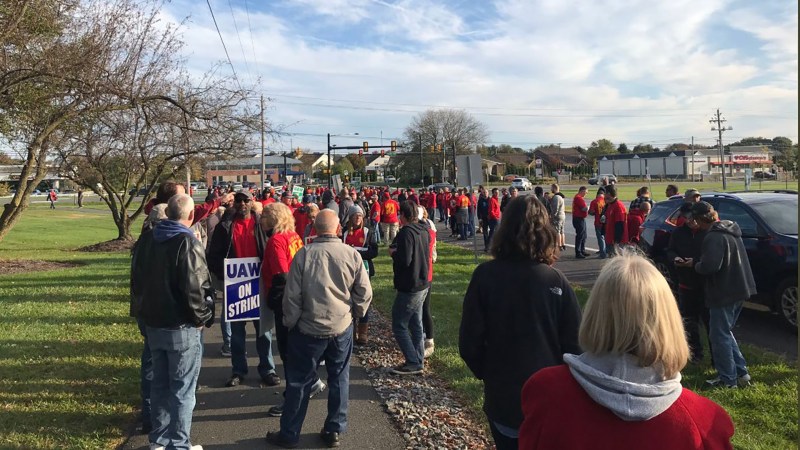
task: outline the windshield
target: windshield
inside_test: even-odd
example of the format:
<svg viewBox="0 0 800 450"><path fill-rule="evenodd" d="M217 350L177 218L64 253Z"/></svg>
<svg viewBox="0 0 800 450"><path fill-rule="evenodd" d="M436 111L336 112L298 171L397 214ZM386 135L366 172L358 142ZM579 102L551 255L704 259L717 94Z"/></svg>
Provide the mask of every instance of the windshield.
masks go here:
<svg viewBox="0 0 800 450"><path fill-rule="evenodd" d="M788 196L785 200L751 204L750 206L759 213L769 226L774 229L777 233L791 235L798 235L798 200L797 196Z"/></svg>

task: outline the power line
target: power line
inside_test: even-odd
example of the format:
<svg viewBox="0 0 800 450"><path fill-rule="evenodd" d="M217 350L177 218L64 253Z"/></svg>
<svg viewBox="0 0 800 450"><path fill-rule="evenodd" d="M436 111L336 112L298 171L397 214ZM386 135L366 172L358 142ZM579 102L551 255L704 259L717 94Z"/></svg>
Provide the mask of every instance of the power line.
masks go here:
<svg viewBox="0 0 800 450"><path fill-rule="evenodd" d="M252 83L252 76L250 71L240 33L238 29L238 25L235 16L234 10L232 4L230 0L228 0L229 7L231 14L234 26L240 46L242 53L247 74L250 78L250 82Z"/></svg>
<svg viewBox="0 0 800 450"><path fill-rule="evenodd" d="M234 66L231 59L217 22L211 5L210 0L207 0L207 4L209 8L210 13L217 32L222 44L225 53L238 86L241 91L245 91L242 87L237 74Z"/></svg>
<svg viewBox="0 0 800 450"><path fill-rule="evenodd" d="M254 62L258 60L257 55L256 57L255 47L253 39L253 32L250 17L248 4L247 0L245 0L244 3L246 13L250 39Z"/></svg>

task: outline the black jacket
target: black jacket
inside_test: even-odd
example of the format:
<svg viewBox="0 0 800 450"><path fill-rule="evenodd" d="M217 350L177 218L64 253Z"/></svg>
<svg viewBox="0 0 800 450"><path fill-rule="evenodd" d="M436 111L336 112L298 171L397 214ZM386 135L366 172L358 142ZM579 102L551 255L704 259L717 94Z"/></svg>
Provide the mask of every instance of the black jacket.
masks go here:
<svg viewBox="0 0 800 450"><path fill-rule="evenodd" d="M477 203L477 216L480 220L484 220L484 221L488 220L489 205L489 201L488 197L483 197L479 196Z"/></svg>
<svg viewBox="0 0 800 450"><path fill-rule="evenodd" d="M231 208L225 212L219 224L215 227L213 236L211 237L207 254L208 266L211 272L220 280L224 280L224 259L229 258L236 258L235 249L232 243L232 225L234 217L234 210ZM268 239L267 234L260 228L260 215L251 212L251 217L255 219L256 223L254 232L256 241L259 259L263 258L265 246Z"/></svg>
<svg viewBox="0 0 800 450"><path fill-rule="evenodd" d="M702 247L701 258L699 262L695 260L694 268L699 274L706 275L705 294L706 305L710 308L730 305L746 300L757 292L748 257L741 236L741 231L737 223L727 220L723 220L713 224L704 238Z"/></svg>
<svg viewBox="0 0 800 450"><path fill-rule="evenodd" d="M163 242L156 242L153 231L148 231L141 235L134 250L131 266L131 315L141 318L147 326L158 328L172 328L184 325L199 326L213 321L214 313L212 309L214 296L203 247L199 240L186 234L179 234Z"/></svg>
<svg viewBox="0 0 800 450"><path fill-rule="evenodd" d="M532 374L543 368L562 364L563 353L582 354L578 341L578 330L581 318L581 311L574 292L568 281L561 272L545 264L529 261L492 260L479 265L474 271L464 299L459 336L459 349L461 357L476 377L484 382L484 411L491 420L513 428L519 428L523 418L520 399L523 385Z"/></svg>
<svg viewBox="0 0 800 450"><path fill-rule="evenodd" d="M428 278L429 260L429 248L430 238L428 225L417 222L401 227L392 245L396 247L396 252L392 255L394 275L394 286L397 291L409 293L421 291L429 286Z"/></svg>
<svg viewBox="0 0 800 450"><path fill-rule="evenodd" d="M702 291L704 285L705 277L699 274L691 267L687 267L674 266L674 259L677 257L686 258L692 258L695 262L700 260L701 255L702 245L706 232L700 231L694 231L686 225L684 225L674 230L670 237L668 247L666 252L669 264L673 265L677 274L680 287L684 289L697 290Z"/></svg>

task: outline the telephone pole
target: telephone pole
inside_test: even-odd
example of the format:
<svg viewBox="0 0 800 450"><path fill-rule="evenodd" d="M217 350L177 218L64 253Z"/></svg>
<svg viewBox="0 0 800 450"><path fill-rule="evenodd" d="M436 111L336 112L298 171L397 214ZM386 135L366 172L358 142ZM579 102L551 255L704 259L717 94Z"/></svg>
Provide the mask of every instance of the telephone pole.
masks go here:
<svg viewBox="0 0 800 450"><path fill-rule="evenodd" d="M261 155L260 162L261 160L260 182L259 191L264 189L265 185L265 134L264 111L264 98L261 94L260 104L261 136Z"/></svg>
<svg viewBox="0 0 800 450"><path fill-rule="evenodd" d="M727 120L722 117L718 108L715 115L708 121L713 124L716 123L716 126L712 126L711 131L718 131L719 158L722 172L723 190L727 190L727 180L725 170L725 160L724 149L722 139L722 132L734 129L730 126L725 126L723 125Z"/></svg>

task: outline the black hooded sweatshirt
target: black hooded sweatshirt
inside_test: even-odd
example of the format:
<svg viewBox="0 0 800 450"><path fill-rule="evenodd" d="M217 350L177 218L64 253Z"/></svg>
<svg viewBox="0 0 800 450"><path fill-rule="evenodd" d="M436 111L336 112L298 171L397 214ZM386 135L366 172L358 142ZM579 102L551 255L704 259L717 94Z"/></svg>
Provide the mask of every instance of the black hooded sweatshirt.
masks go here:
<svg viewBox="0 0 800 450"><path fill-rule="evenodd" d="M397 249L393 255L394 285L395 289L400 292L412 293L421 291L429 286L428 278L429 258L429 243L430 237L427 225L418 222L407 224L401 228L392 244Z"/></svg>
<svg viewBox="0 0 800 450"><path fill-rule="evenodd" d="M702 275L706 275L705 296L706 306L710 308L726 306L746 300L757 292L748 257L741 237L742 233L738 225L734 222L727 220L723 220L713 224L704 239L702 245L701 260L694 265L695 270Z"/></svg>

